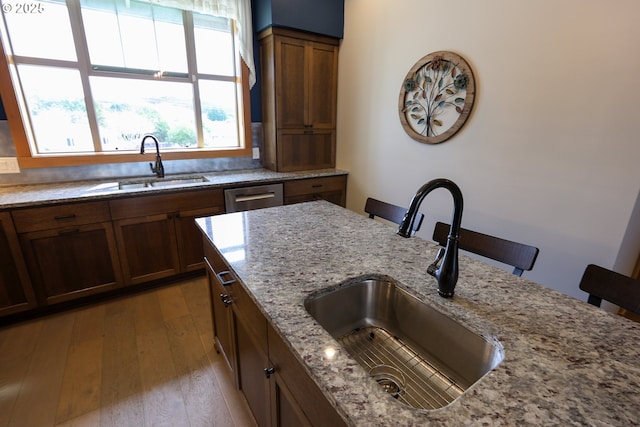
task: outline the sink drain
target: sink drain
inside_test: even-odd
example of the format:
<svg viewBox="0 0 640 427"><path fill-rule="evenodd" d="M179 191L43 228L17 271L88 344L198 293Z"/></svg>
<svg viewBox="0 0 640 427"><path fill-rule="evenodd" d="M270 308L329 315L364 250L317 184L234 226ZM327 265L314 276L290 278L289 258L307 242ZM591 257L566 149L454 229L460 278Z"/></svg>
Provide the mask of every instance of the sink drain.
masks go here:
<svg viewBox="0 0 640 427"><path fill-rule="evenodd" d="M379 365L372 368L369 373L370 377L374 379L383 389L384 391L388 393L393 397L397 399L403 391L405 386L405 381L404 376L400 370L388 365Z"/></svg>
<svg viewBox="0 0 640 427"><path fill-rule="evenodd" d="M354 329L337 340L363 367L367 368L371 378L376 380L379 384L401 403L415 408L430 409L437 409L445 406L461 395L464 390L443 373L401 341L383 329L375 326Z"/></svg>

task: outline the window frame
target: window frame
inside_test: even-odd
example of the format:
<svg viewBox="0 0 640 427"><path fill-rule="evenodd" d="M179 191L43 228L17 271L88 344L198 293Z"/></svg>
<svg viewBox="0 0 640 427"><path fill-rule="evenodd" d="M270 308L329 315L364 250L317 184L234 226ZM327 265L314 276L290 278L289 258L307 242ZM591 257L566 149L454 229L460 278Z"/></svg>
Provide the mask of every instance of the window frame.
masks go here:
<svg viewBox="0 0 640 427"><path fill-rule="evenodd" d="M20 168L40 168L93 165L146 161L156 154L151 153L143 155L133 152L123 153L101 152L75 154L75 153L36 154L32 153L24 119L22 115L21 100L17 97L13 83L12 75L16 70L11 56L7 56L3 42L0 42L0 94L4 107L17 156ZM239 147L224 149L201 148L184 150L169 150L162 152L163 160L176 160L237 157L250 157L252 153L252 147L249 76L249 69L236 51L240 71L239 79L241 93L238 104L238 123Z"/></svg>

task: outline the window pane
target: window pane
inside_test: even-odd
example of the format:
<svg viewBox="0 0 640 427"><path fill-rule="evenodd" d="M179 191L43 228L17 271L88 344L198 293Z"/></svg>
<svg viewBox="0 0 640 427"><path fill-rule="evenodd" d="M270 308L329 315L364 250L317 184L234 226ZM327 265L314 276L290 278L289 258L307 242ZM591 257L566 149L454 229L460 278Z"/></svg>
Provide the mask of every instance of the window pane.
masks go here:
<svg viewBox="0 0 640 427"><path fill-rule="evenodd" d="M103 151L132 150L139 150L141 137L148 132L154 134L162 144L162 148L189 148L197 146L193 94L191 84L161 81L99 77L90 77L90 83L97 112L100 135Z"/></svg>
<svg viewBox="0 0 640 427"><path fill-rule="evenodd" d="M79 71L75 70L40 66L18 65L18 72L25 96L27 107L31 121L37 146L38 153L85 152L94 150L86 109Z"/></svg>
<svg viewBox="0 0 640 427"><path fill-rule="evenodd" d="M99 2L82 0L82 15L88 47L91 64L98 64L124 67L124 59L120 44L121 44L117 19L115 12L115 5L111 2Z"/></svg>
<svg viewBox="0 0 640 427"><path fill-rule="evenodd" d="M82 0L82 11L91 63L95 65L104 65L116 67L177 72L187 72L187 64L182 14L180 10L162 7L134 1L126 2L122 0L101 1L97 0Z"/></svg>
<svg viewBox="0 0 640 427"><path fill-rule="evenodd" d="M234 76L234 61L233 40L231 32L230 23L228 19L218 18L194 13L194 32L197 62L197 68L199 73L229 76Z"/></svg>
<svg viewBox="0 0 640 427"><path fill-rule="evenodd" d="M19 55L43 58L76 61L76 53L68 13L64 1L58 0L53 0L34 2L11 2L2 0L3 14L6 20L14 54Z"/></svg>
<svg viewBox="0 0 640 427"><path fill-rule="evenodd" d="M226 82L206 80L200 80L200 92L202 111L202 116L204 139L204 146L210 148L239 147L237 108L236 104L237 98L236 89L237 85L232 82Z"/></svg>

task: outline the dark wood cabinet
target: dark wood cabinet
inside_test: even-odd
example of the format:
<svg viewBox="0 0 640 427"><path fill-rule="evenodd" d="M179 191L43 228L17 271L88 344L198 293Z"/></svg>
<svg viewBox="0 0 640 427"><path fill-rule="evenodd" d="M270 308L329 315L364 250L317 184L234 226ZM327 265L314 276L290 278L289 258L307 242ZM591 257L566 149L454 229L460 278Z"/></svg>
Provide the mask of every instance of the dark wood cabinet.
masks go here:
<svg viewBox="0 0 640 427"><path fill-rule="evenodd" d="M6 212L0 212L0 252L2 255L0 258L0 316L27 310L35 307L36 302L27 270L20 248L18 239L10 213Z"/></svg>
<svg viewBox="0 0 640 427"><path fill-rule="evenodd" d="M331 168L335 166L335 132L332 130L297 130L282 130L278 131L278 163L285 165L295 165L288 168L288 170L302 170L326 168Z"/></svg>
<svg viewBox="0 0 640 427"><path fill-rule="evenodd" d="M271 425L270 389L270 382L265 371L270 369L268 357L268 348L260 345L260 340L253 336L249 331L249 323L241 317L235 315L235 331L237 346L238 376L239 388L245 396L258 425L261 427L267 427ZM264 318L261 323L264 324Z"/></svg>
<svg viewBox="0 0 640 427"><path fill-rule="evenodd" d="M259 426L264 427L345 426L344 422L327 400L286 345L283 340L273 328L233 272L210 242L205 238L204 246L210 289L214 337L217 349L224 355L233 374L237 387L242 391Z"/></svg>
<svg viewBox="0 0 640 427"><path fill-rule="evenodd" d="M36 298L41 305L52 304L117 288L122 286L122 278L107 202L88 202L27 209L14 211L12 215L30 274Z"/></svg>
<svg viewBox="0 0 640 427"><path fill-rule="evenodd" d="M224 213L224 187L207 187L181 191L176 191L128 196L117 194L108 199L68 203L55 203L14 209L0 212L0 317L18 318L17 313L44 309L53 311L52 305L113 290L117 294L129 292L125 287L141 285L193 271L204 270L205 264L201 232L194 219ZM325 199L344 206L346 197L346 174L284 181L285 203L289 204L312 200ZM221 340L227 339L229 348L235 346L234 338L220 330L215 335ZM228 363L235 370L235 359L229 358ZM219 284L218 294L225 292L223 285ZM217 315L223 312L221 308L213 311ZM218 299L214 304L224 304Z"/></svg>
<svg viewBox="0 0 640 427"><path fill-rule="evenodd" d="M232 326L233 320L233 311L230 305L233 297L232 292L232 288L227 288L223 283L231 284L232 283L222 282L219 275L223 275L227 269L226 265L216 253L212 246L205 243L204 247L207 276L210 290L210 303L212 311L214 342L217 350L223 357L230 370L235 373L237 369L235 356L236 352Z"/></svg>
<svg viewBox="0 0 640 427"><path fill-rule="evenodd" d="M173 219L170 214L159 214L140 217L123 219L114 221L114 226L124 278L127 285L133 285L176 275L180 272L180 265Z"/></svg>
<svg viewBox="0 0 640 427"><path fill-rule="evenodd" d="M259 34L262 72L262 91L264 142L263 163L265 167L279 171L294 171L310 169L330 168L335 166L335 147L337 96L338 39L286 29L272 27Z"/></svg>
<svg viewBox="0 0 640 427"><path fill-rule="evenodd" d="M346 195L347 175L303 179L285 182L284 187L284 194L285 204L291 204L317 200L325 200L344 207L346 204Z"/></svg>
<svg viewBox="0 0 640 427"><path fill-rule="evenodd" d="M274 371L275 384L273 384L276 395L271 397L276 406L275 415L279 421L273 425L280 426L302 426L306 425L321 426L346 426L345 423L309 376L304 368L292 353L281 337L269 323L268 328L269 359Z"/></svg>
<svg viewBox="0 0 640 427"><path fill-rule="evenodd" d="M194 217L207 216L225 212L222 189L215 189L179 193L119 199L109 202L120 259L126 285L132 285L173 276L179 273L204 268L201 235L194 222Z"/></svg>

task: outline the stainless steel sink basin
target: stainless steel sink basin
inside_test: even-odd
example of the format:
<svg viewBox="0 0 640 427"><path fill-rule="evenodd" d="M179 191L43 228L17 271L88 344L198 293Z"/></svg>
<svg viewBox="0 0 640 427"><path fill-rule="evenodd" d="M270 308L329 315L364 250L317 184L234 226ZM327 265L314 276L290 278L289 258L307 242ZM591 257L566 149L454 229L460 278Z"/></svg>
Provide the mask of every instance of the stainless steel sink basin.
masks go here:
<svg viewBox="0 0 640 427"><path fill-rule="evenodd" d="M416 408L433 409L445 406L454 400L473 384L502 361L504 353L499 343L490 341L418 299L400 287L389 277L372 276L347 281L336 287L309 296L304 303L306 309L320 325L332 335L370 374L382 387L401 402Z"/></svg>
<svg viewBox="0 0 640 427"><path fill-rule="evenodd" d="M118 189L121 190L136 189L148 187L150 186L150 182L148 181L138 181L134 182L122 182L118 183Z"/></svg>
<svg viewBox="0 0 640 427"><path fill-rule="evenodd" d="M168 179L160 179L152 182L149 184L153 187L164 187L179 186L189 184L206 182L208 181L205 177L201 176L191 177Z"/></svg>
<svg viewBox="0 0 640 427"><path fill-rule="evenodd" d="M130 181L118 182L118 189L120 190L137 189L149 187L174 187L196 183L208 182L207 178L203 176L191 176L187 177L163 178Z"/></svg>

